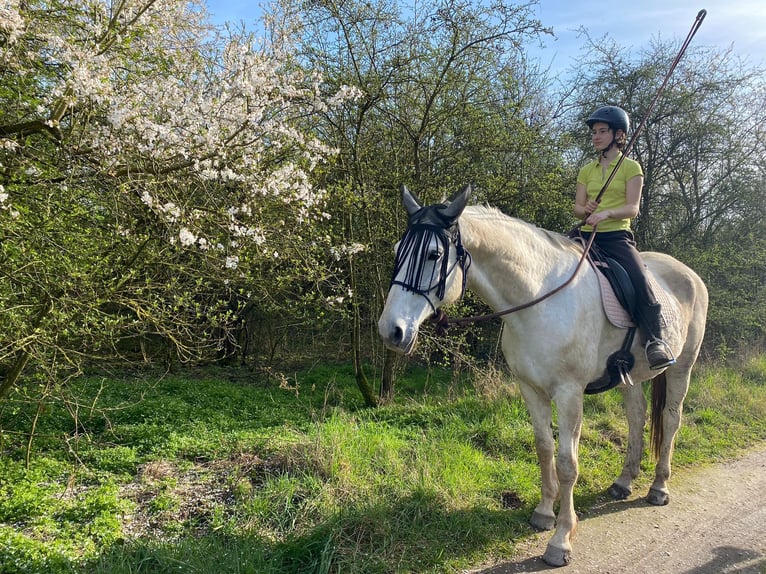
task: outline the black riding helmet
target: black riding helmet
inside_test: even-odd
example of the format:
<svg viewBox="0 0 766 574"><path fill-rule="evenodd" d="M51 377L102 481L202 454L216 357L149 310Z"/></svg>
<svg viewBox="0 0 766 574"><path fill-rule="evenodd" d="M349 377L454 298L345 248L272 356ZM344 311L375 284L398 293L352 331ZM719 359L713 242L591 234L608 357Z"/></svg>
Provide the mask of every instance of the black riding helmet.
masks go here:
<svg viewBox="0 0 766 574"><path fill-rule="evenodd" d="M593 124L597 122L602 122L608 124L615 132L620 129L627 135L629 130L630 122L629 115L622 108L615 106L603 106L594 111L586 121L589 128L592 128Z"/></svg>

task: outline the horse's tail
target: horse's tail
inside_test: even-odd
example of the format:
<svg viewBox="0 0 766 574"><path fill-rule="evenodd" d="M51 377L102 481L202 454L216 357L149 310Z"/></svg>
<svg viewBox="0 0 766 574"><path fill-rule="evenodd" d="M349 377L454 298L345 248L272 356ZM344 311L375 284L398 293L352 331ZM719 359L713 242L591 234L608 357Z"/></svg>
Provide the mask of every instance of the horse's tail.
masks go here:
<svg viewBox="0 0 766 574"><path fill-rule="evenodd" d="M650 443L655 459L659 459L661 451L663 439L663 426L662 422L666 399L667 379L664 371L652 379L651 419L650 426Z"/></svg>

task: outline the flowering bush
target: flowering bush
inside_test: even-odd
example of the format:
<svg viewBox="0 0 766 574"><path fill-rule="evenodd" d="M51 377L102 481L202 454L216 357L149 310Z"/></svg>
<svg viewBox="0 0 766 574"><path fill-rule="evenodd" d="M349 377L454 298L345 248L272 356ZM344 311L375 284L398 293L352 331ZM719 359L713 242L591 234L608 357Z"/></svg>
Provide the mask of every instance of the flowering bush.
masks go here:
<svg viewBox="0 0 766 574"><path fill-rule="evenodd" d="M220 345L241 307L270 297L278 286L332 275L331 238L316 239L316 227L326 220L323 191L312 185L311 173L335 153L312 134L313 117L358 94L350 87L324 96L321 78L292 66L288 46L258 43L251 35L212 28L201 0L177 0L0 0L0 248L4 269L0 284L0 312L5 316L0 337L0 364L16 375L32 355L42 364L54 357L59 364L76 365L84 357L121 352L129 342L159 336L185 357L194 357L203 347ZM16 380L12 374L3 385L4 391Z"/></svg>

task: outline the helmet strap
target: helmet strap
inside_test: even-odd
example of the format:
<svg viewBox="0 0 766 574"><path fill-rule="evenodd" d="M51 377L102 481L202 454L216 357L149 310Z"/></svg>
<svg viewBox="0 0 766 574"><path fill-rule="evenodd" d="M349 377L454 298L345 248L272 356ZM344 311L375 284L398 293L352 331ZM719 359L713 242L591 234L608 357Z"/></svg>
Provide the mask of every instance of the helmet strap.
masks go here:
<svg viewBox="0 0 766 574"><path fill-rule="evenodd" d="M602 150L601 151L601 156L605 158L607 154L612 148L612 147L616 146L616 139L615 130L610 128L613 134L613 136L612 140L608 146Z"/></svg>

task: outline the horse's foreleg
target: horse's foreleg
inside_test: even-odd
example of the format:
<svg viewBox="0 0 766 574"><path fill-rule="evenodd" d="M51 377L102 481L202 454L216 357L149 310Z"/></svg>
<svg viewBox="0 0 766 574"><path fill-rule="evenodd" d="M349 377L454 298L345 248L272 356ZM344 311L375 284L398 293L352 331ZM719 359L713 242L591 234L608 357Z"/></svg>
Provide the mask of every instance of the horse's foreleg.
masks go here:
<svg viewBox="0 0 766 574"><path fill-rule="evenodd" d="M665 401L658 422L662 432L655 454L657 460L655 474L655 479L648 493L647 500L650 504L661 506L669 503L669 491L667 483L671 475L671 463L676 435L680 427L683 404L688 388L690 376L689 369L685 372L674 372L666 371L667 382L665 386ZM653 385L658 385L660 382L658 377L653 381Z"/></svg>
<svg viewBox="0 0 766 574"><path fill-rule="evenodd" d="M541 471L541 499L530 519L531 525L540 530L552 530L555 526L555 518L554 505L558 497L559 488L554 459L555 446L552 425L552 410L550 397L531 387L521 384L520 389L530 415L534 431L535 447Z"/></svg>
<svg viewBox="0 0 766 574"><path fill-rule="evenodd" d="M557 398L559 435L559 448L556 465L560 489L560 507L555 532L549 543L543 556L543 560L548 564L554 566L562 566L568 564L571 559L572 547L571 542L577 526L577 517L575 513L573 491L578 475L578 453L582 419L582 393L577 391Z"/></svg>
<svg viewBox="0 0 766 574"><path fill-rule="evenodd" d="M646 401L640 384L621 386L629 428L627 449L622 471L620 475L610 487L607 492L616 500L626 499L632 492L631 482L638 476L644 447L643 434L646 421Z"/></svg>

